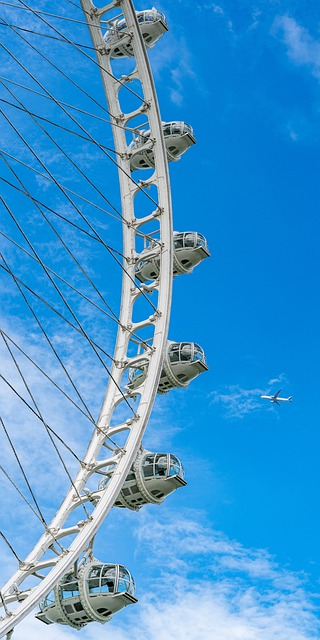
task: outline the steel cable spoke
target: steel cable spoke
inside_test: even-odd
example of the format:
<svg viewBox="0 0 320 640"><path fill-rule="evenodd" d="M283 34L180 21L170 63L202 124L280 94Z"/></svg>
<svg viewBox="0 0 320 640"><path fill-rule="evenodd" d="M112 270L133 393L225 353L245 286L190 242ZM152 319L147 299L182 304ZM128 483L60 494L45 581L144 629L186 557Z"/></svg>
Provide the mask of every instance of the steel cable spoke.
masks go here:
<svg viewBox="0 0 320 640"><path fill-rule="evenodd" d="M46 306L52 311L69 326L83 337L87 339L86 336L80 328L75 325L69 320L60 312L56 309L46 300L25 283L21 279L14 275L12 271L7 267L0 264L0 268L11 276L15 282L15 283L20 285ZM114 358L109 354L100 346L94 341L90 341L94 346L97 349L102 352L105 356L114 361ZM1 253L0 256L3 260L3 256Z"/></svg>
<svg viewBox="0 0 320 640"><path fill-rule="evenodd" d="M2 42L0 45L17 63L48 95L64 112L72 120L85 132L89 135L87 131L83 128L79 122L75 120L69 112L64 109L62 103L57 102L55 98L42 84L14 55ZM117 166L119 170L123 172L140 191L158 208L158 204L132 177L131 174L127 173L110 155L106 150L105 152L100 144L96 140L96 143L105 155ZM34 50L65 77L71 81L69 77L60 69L55 65L35 47L20 34L16 34L21 38ZM114 118L112 114L108 112L111 117ZM121 85L126 87L129 91L129 88L125 85Z"/></svg>
<svg viewBox="0 0 320 640"><path fill-rule="evenodd" d="M25 471L15 448L12 440L1 416L0 417L0 422L2 426L3 430L12 450L18 465L25 481L37 510L40 521L46 526L46 522L42 513L41 509L33 491ZM13 356L12 352L4 335L1 333L2 338L12 358Z"/></svg>
<svg viewBox="0 0 320 640"><path fill-rule="evenodd" d="M83 271L88 280L103 302L110 311L110 314L106 311L69 282L60 275L46 265L47 270L54 276L61 280L65 284L95 308L112 320L117 323L119 327L123 328L118 317L103 297L99 290L96 287L84 270ZM20 245L15 241L0 230L0 235L5 238L34 261L38 262L37 258ZM33 290L20 280L20 284L27 288L32 294L36 296L57 314L60 313L52 307L50 307L49 303L36 294ZM145 348L148 348L147 342L140 338L134 331L130 331L130 335ZM99 349L103 351L103 350L100 346L96 344ZM9 273L10 272L0 265L5 270ZM70 325L75 329L74 325ZM64 320L68 321L63 317ZM106 355L109 355L105 352Z"/></svg>
<svg viewBox="0 0 320 640"><path fill-rule="evenodd" d="M68 108L75 110L94 119L105 123L111 125L111 120L98 115L87 111L75 105L70 104L56 98L56 103ZM48 100L52 100L49 96L32 88L17 82L10 78L0 75L0 80L6 83L14 85L25 90ZM133 129L124 125L120 123L113 123L116 127L125 131L132 133Z"/></svg>
<svg viewBox="0 0 320 640"><path fill-rule="evenodd" d="M72 45L77 47L81 47L92 51L96 51L94 47L80 43L73 42L68 40L64 37L57 37L52 35L39 32L23 27L18 26L20 25L0 22L0 26L6 26L12 28L34 35L41 37L46 37L46 38ZM2 20L1 16L0 20Z"/></svg>
<svg viewBox="0 0 320 640"><path fill-rule="evenodd" d="M93 227L77 206L60 185L60 189L64 194L67 199L70 203L84 220L93 231L104 246L109 252L120 267L126 274L133 283L136 288L137 286L135 280L113 253ZM46 166L25 139L19 132L11 121L4 112L0 109L4 116L7 121L34 156L44 169L50 176L53 180L57 187L59 186L56 180L52 174ZM141 287L137 287L146 300L150 305L154 311L158 311Z"/></svg>
<svg viewBox="0 0 320 640"><path fill-rule="evenodd" d="M69 373L48 335L43 326L23 292L21 288L20 284L17 279L13 274L10 269L2 254L0 254L7 270L12 277L16 285L28 308L45 338L64 372L76 394L90 417L94 422L94 419L90 411L73 381Z"/></svg>
<svg viewBox="0 0 320 640"><path fill-rule="evenodd" d="M46 15L46 16L55 18L74 23L81 24L86 26L86 22L65 16L56 14L49 13L44 11L36 10L34 10L35 13L41 15ZM20 10L27 11L27 12L30 10L25 7L19 5L7 2L5 0L1 0L0 5L7 6ZM81 8L74 4L74 5L77 9Z"/></svg>
<svg viewBox="0 0 320 640"><path fill-rule="evenodd" d="M6 338L34 367L58 390L62 393L69 402L74 405L75 408L80 411L85 418L99 431L105 435L103 431L98 427L93 419L83 411L80 406L76 404L73 400L52 378L19 346L7 333L0 329L0 334ZM118 446L114 440L110 436L106 436L106 440L108 440L115 448L123 451L123 448Z"/></svg>
<svg viewBox="0 0 320 640"><path fill-rule="evenodd" d="M92 62L101 70L105 71L105 69L100 65L98 61L92 58L81 49L74 43L69 40L66 35L61 32L52 25L44 18L42 16L38 16L40 20L52 29L59 35L64 38L66 42L73 45L79 52ZM128 91L140 100L142 104L146 106L145 100L129 87L124 85L127 91ZM122 87L123 85L121 79L116 78L112 73L108 72L107 73L112 80L118 82ZM34 10L22 0L18 0L24 7L29 9L33 14L36 14ZM95 52L97 50L94 48Z"/></svg>
<svg viewBox="0 0 320 640"><path fill-rule="evenodd" d="M12 218L21 232L24 238L34 253L49 279L65 304L68 310L77 323L81 333L86 339L101 363L116 386L119 392L132 412L133 414L134 411L125 395L101 357L95 344L89 337L64 297L59 288L56 284L35 250L10 210L7 206L1 195L0 199L3 203L9 214ZM10 269L2 254L0 254L8 270L12 276L20 291L22 293L18 283L18 279L14 275ZM107 354L109 358L114 359ZM85 408L89 411L87 407Z"/></svg>
<svg viewBox="0 0 320 640"><path fill-rule="evenodd" d="M19 398L33 413L42 423L53 446L64 469L67 476L72 486L75 491L80 503L84 510L87 517L91 516L90 515L81 499L81 497L75 485L71 475L63 458L55 442L54 437L72 454L79 463L83 462L76 454L70 446L66 444L65 440L58 435L55 430L50 427L44 420L41 414L30 405L17 391L0 372L0 377Z"/></svg>

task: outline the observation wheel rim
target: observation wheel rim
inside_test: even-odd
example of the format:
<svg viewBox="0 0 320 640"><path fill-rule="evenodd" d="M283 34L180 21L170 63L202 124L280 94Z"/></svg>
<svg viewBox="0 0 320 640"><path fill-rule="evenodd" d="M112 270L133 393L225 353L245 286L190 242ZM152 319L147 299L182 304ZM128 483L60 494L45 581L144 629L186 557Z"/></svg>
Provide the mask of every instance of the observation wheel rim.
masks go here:
<svg viewBox="0 0 320 640"><path fill-rule="evenodd" d="M157 312L152 320L154 327L154 349L150 361L147 380L140 392L140 402L129 432L125 454L121 456L116 465L116 471L112 477L104 494L95 508L90 520L80 526L78 531L62 528L70 498L74 499L74 491L72 487L53 519L49 527L40 538L24 562L3 587L1 594L4 601L9 603L23 598L14 611L0 621L0 637L10 637L12 631L39 602L44 596L48 594L79 556L83 553L111 509L139 449L156 394L163 360L164 348L167 339L172 287L172 220L170 190L166 152L161 124L161 119L155 89L143 39L140 32L132 0L123 0L121 7L126 20L131 23L134 30L135 57L140 73L145 76L142 83L149 93L146 102L150 103L150 95L153 103L149 115L150 127L157 139L156 160L156 181L159 192L160 230L160 238L163 249L161 256L161 274L158 287L159 300ZM46 577L34 588L25 595L11 593L14 585L20 585L27 576L35 573L40 566L47 568L53 564L40 562L44 550L48 549L49 543L66 535L65 531L76 536L65 553L61 554ZM95 429L82 464L74 479L74 486L80 489L85 483L86 478L92 473L92 456L95 460L108 433L103 433L106 402L110 404L110 394L113 393L113 404L118 393L113 389L108 396L108 390L115 385L109 381L106 397ZM80 0L88 25L91 20L95 34L99 31L96 23L106 11L115 7L118 3L113 1L98 11L91 0ZM129 315L129 305L128 286L122 283L121 308L125 317ZM119 342L123 341L123 325L118 330L114 352L119 355ZM129 195L128 190L121 196L123 200L133 199L132 188ZM123 225L123 233L127 233L130 228L126 220ZM120 186L124 183L123 176L126 171L121 168ZM117 367L113 365L113 374L119 379ZM122 282L127 279L124 272Z"/></svg>

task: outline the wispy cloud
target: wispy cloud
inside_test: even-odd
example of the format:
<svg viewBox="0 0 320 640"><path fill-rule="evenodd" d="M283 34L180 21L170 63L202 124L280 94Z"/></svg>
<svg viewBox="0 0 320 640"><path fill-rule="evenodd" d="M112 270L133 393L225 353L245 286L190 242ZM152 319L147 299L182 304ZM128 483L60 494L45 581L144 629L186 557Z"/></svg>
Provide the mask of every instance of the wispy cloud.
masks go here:
<svg viewBox="0 0 320 640"><path fill-rule="evenodd" d="M198 91L204 92L205 88L199 86L199 78L195 68L195 61L191 50L183 37L175 37L171 34L166 37L171 39L166 47L153 51L151 57L153 74L157 80L157 84L161 82L161 78L165 78L167 89L169 93L171 101L178 107L183 104L185 96L190 90L190 82L195 85Z"/></svg>
<svg viewBox="0 0 320 640"><path fill-rule="evenodd" d="M125 640L128 636L128 628L132 640L144 639L155 640L160 637L166 640L173 637L177 640L259 640L316 640L319 636L319 622L312 599L307 589L305 577L281 567L267 551L247 548L211 527L205 522L203 514L195 510L186 510L180 515L164 506L158 518L151 507L141 512L135 533L138 563L142 555L149 579L145 572L140 576L138 592L139 604L120 613L105 627L104 634L114 640ZM28 637L39 640L43 631L42 624L29 618L19 627L17 638ZM53 626L46 629L48 639L66 640L78 636L76 631ZM93 640L101 630L95 623L84 628L81 633L83 640Z"/></svg>
<svg viewBox="0 0 320 640"><path fill-rule="evenodd" d="M248 414L254 412L261 411L265 406L261 399L261 395L270 393L274 391L273 387L276 385L284 385L287 381L285 374L281 374L269 380L264 387L249 389L244 388L239 385L233 385L227 386L220 390L214 391L210 394L212 404L220 405L226 419L242 419Z"/></svg>
<svg viewBox="0 0 320 640"><path fill-rule="evenodd" d="M277 35L281 35L284 43L287 48L287 54L292 61L299 65L304 65L308 66L316 77L320 79L320 41L315 39L305 27L301 26L294 18L284 15L276 18L273 27L273 32Z"/></svg>
<svg viewBox="0 0 320 640"><path fill-rule="evenodd" d="M138 532L138 539L149 552L149 557L160 568L164 587L160 594L151 597L146 610L142 611L142 620L151 627L151 620L158 626L165 619L167 625L171 621L177 638L204 639L215 637L225 640L240 638L247 640L294 639L316 638L317 622L311 601L306 591L301 577L280 567L266 550L248 549L202 522L201 514L191 510L180 517L168 512L157 521L146 513L145 522Z"/></svg>
<svg viewBox="0 0 320 640"><path fill-rule="evenodd" d="M238 385L231 385L221 392L215 391L211 393L211 402L214 404L218 404L221 406L226 418L232 419L236 418L240 419L244 418L247 414L261 409L261 404L260 397L262 393L262 390L257 388L253 389L245 389Z"/></svg>

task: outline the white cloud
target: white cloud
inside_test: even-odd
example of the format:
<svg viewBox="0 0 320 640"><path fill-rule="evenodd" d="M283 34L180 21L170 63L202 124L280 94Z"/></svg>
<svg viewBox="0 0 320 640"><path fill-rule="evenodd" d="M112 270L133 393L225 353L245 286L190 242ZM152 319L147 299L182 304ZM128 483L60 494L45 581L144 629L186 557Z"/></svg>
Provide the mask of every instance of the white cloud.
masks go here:
<svg viewBox="0 0 320 640"><path fill-rule="evenodd" d="M241 419L250 413L260 411L266 408L265 401L261 401L261 395L269 395L278 390L273 387L276 385L283 386L288 383L286 374L282 373L277 376L269 380L264 387L249 389L244 388L239 385L229 385L220 390L214 391L210 394L211 403L220 405L224 414L227 419ZM268 405L268 408L272 410L274 407Z"/></svg>
<svg viewBox="0 0 320 640"><path fill-rule="evenodd" d="M312 600L305 587L305 578L279 566L267 551L248 549L207 525L200 512L189 510L180 515L164 506L158 518L152 508L140 512L138 526L135 533L137 561L143 560L145 570L140 572L140 583L137 594L139 603L116 615L104 628L94 623L81 630L82 640L93 640L97 635L116 640L155 640L160 637L164 640L229 640L316 640L319 636L319 623ZM74 630L52 625L46 628L30 617L16 631L15 640L29 637L38 640L45 634L48 640L65 640L80 636Z"/></svg>
<svg viewBox="0 0 320 640"><path fill-rule="evenodd" d="M156 520L153 514L144 513L145 522L138 532L138 540L150 562L154 564L161 576L161 583L157 581L156 592L150 595L140 614L140 619L151 638L156 638L163 625L172 633L177 639L204 640L215 638L226 640L238 638L257 640L299 640L316 637L317 621L310 598L304 588L301 577L280 567L267 551L247 549L237 542L229 539L223 534L202 523L202 515L191 510L180 516L168 511L163 513L160 520Z"/></svg>
<svg viewBox="0 0 320 640"><path fill-rule="evenodd" d="M283 373L280 374L280 375L276 377L269 380L267 384L267 388L270 389L273 385L278 384L283 385L287 383L288 381L286 375Z"/></svg>
<svg viewBox="0 0 320 640"><path fill-rule="evenodd" d="M190 83L197 86L197 90L201 92L205 91L204 87L199 86L199 77L194 68L194 59L193 54L183 37L175 37L171 34L167 36L167 46L153 51L151 56L152 70L158 85L163 77L165 78L166 88L169 93L171 101L177 106L181 106L184 102L185 94L190 92Z"/></svg>
<svg viewBox="0 0 320 640"><path fill-rule="evenodd" d="M286 15L277 17L273 26L275 34L282 33L283 40L287 47L287 51L289 58L297 64L309 66L316 77L320 78L320 41L315 39L306 28L302 27L296 20Z"/></svg>
<svg viewBox="0 0 320 640"><path fill-rule="evenodd" d="M236 419L234 418L242 419L249 413L261 410L262 407L260 397L263 393L262 389L257 388L253 389L245 389L238 385L231 385L225 388L225 390L221 392L215 391L210 394L212 403L220 405L226 418L231 419Z"/></svg>
<svg viewBox="0 0 320 640"><path fill-rule="evenodd" d="M198 4L197 9L199 11L204 11L208 10L213 12L214 13L222 15L224 15L224 10L221 6L214 3L204 3L206 4L200 3L202 4Z"/></svg>

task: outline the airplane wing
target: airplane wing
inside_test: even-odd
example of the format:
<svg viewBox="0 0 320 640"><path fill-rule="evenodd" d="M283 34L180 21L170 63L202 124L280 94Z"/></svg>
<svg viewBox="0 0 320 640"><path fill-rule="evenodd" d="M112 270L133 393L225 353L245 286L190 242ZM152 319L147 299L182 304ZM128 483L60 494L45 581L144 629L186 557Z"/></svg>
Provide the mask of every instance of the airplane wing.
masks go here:
<svg viewBox="0 0 320 640"><path fill-rule="evenodd" d="M274 402L275 403L279 406L281 407L281 403L279 402L275 399Z"/></svg>
<svg viewBox="0 0 320 640"><path fill-rule="evenodd" d="M281 391L281 389L279 389L273 396L274 399L276 400Z"/></svg>

